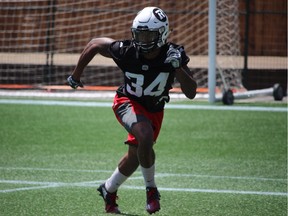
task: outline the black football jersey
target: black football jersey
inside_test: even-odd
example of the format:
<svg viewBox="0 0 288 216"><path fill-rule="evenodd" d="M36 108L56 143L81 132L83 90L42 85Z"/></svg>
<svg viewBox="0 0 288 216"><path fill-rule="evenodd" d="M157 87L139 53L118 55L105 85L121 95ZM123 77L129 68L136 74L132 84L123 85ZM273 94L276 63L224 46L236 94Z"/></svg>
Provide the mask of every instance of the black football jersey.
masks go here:
<svg viewBox="0 0 288 216"><path fill-rule="evenodd" d="M118 90L118 94L122 94L139 103L151 112L155 112L163 110L165 102L169 102L169 91L172 87L175 77L175 70L170 63L164 63L167 57L167 52L170 46L177 48L181 53L182 65L186 65L189 61L189 59L185 52L183 47L172 43L168 43L163 46L159 55L153 59L145 59L142 55L138 55L137 51L131 40L126 40L122 41L116 41L111 44L109 51L114 61L122 71L124 75L124 84Z"/></svg>

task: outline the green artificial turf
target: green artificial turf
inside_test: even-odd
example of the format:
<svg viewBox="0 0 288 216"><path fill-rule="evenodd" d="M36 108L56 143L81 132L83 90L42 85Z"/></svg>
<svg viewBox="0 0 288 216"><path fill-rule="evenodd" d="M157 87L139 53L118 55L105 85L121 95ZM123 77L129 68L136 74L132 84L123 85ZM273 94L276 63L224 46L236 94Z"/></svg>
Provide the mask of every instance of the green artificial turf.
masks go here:
<svg viewBox="0 0 288 216"><path fill-rule="evenodd" d="M235 216L243 215L252 216L287 216L287 112L204 110L166 109L162 130L155 146L156 156L156 180L161 196L162 209L156 215ZM1 123L0 130L0 215L105 215L103 199L96 193L97 186L108 178L127 149L123 142L126 137L126 132L116 120L111 108L89 107L0 104ZM118 192L119 198L118 203L124 215L147 215L145 208L145 189L140 171L138 169Z"/></svg>

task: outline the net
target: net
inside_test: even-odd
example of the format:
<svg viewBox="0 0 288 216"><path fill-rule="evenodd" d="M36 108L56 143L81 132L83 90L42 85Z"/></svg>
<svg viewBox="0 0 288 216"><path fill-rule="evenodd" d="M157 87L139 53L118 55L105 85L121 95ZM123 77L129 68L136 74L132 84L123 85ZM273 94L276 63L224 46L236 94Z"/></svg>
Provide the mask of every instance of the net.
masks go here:
<svg viewBox="0 0 288 216"><path fill-rule="evenodd" d="M76 64L80 54L84 47L92 38L103 36L118 39L131 39L130 27L137 12L147 6L156 5L164 10L168 15L172 32L169 39L175 43L183 45L191 60L188 66L194 72L199 87L207 87L208 49L208 0L197 0L193 1L187 0L178 1L172 0L160 1L152 0L148 1L106 0L84 0L80 1L74 0L13 0L5 1L1 0L0 5L0 84L25 84L34 87L46 85L63 85L67 77L72 71ZM241 87L241 74L239 70L241 63L239 42L238 0L217 0L217 67L225 77L217 76L217 85L221 85L226 81L230 86ZM122 83L122 74L111 60L96 56L86 69L83 78L86 85L101 86L116 86Z"/></svg>

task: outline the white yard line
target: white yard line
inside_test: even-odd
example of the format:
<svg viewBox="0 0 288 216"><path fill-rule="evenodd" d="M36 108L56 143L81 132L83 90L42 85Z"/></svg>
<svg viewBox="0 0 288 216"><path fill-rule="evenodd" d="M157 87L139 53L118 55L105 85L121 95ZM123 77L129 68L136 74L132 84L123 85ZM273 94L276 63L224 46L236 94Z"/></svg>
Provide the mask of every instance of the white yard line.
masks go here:
<svg viewBox="0 0 288 216"><path fill-rule="evenodd" d="M235 190L226 190L208 189L204 189L186 188L172 188L158 187L159 191L166 191L183 192L202 193L216 193L233 194L237 194L256 195L277 196L288 196L288 193L282 192L271 192L253 191L245 191L239 190L241 191ZM125 186L124 184L123 188L130 189L144 190L144 187L132 186Z"/></svg>
<svg viewBox="0 0 288 216"><path fill-rule="evenodd" d="M0 180L0 183L15 184L19 184L24 185L22 184L33 185L38 185L40 186L26 187L16 188L12 189L8 189L0 190L0 193L8 193L29 190L34 190L51 188L60 187L98 187L98 184L100 180L99 181L91 182L66 183L62 182L40 182L36 181L4 180ZM284 192L277 192L257 191L227 190L209 189L187 188L173 188L159 187L160 192L161 191L181 192L204 193L212 193L235 194L257 195L268 196L287 196L288 194ZM143 187L137 186L130 186L124 185L121 187L127 189L139 190L143 190L146 189L142 186Z"/></svg>
<svg viewBox="0 0 288 216"><path fill-rule="evenodd" d="M54 187L56 186L50 185L45 185L43 186L28 187L16 188L12 189L8 189L0 190L0 193L9 193L21 191L34 190L41 189L45 189Z"/></svg>
<svg viewBox="0 0 288 216"><path fill-rule="evenodd" d="M0 190L0 193L9 193L21 191L31 190L35 190L51 188L60 187L97 187L106 180L100 180L80 182L73 183L61 182L50 182L19 180L10 180L0 179L0 183L4 184L21 185L30 185L24 187ZM233 190L203 189L195 188L173 188L159 187L159 190L164 191L184 192L201 193L213 193L236 194L263 195L266 196L287 196L288 194L285 192L255 191ZM281 181L286 182L286 179L269 178L259 177L235 176L219 176L207 175L189 174L157 173L156 178L172 177L207 178L213 178L232 179L243 180L266 181ZM43 168L21 167L0 167L0 170L8 170L10 171L15 170L42 171L65 172L69 172L106 173L112 173L112 170L91 170L69 169L63 169ZM141 190L145 187L124 185L121 187L126 189ZM142 179L141 173L136 171L135 175L140 175L138 176L132 176L127 180L137 180Z"/></svg>
<svg viewBox="0 0 288 216"><path fill-rule="evenodd" d="M95 173L111 173L111 170L93 170L75 169L64 169L46 168L28 167L0 167L0 170L18 170L42 171L46 171L61 172L78 172Z"/></svg>
<svg viewBox="0 0 288 216"><path fill-rule="evenodd" d="M179 104L167 104L165 109L183 109L204 110L215 110L244 111L252 111L273 112L286 112L288 111L287 107L270 107L248 106L225 106L203 105L199 105ZM26 100L4 99L0 99L0 104L15 104L36 105L41 105L62 106L69 106L90 107L112 107L112 103L110 102L98 102L76 101L68 101L46 100Z"/></svg>
<svg viewBox="0 0 288 216"><path fill-rule="evenodd" d="M157 172L156 177L160 178L163 177L191 177L200 178L229 179L247 180L264 181L287 181L287 179L281 178L270 178L260 177L240 176L220 176L212 175L192 174L166 173L158 173ZM61 169L47 168L27 167L0 167L0 170L9 170L7 171L15 170L19 170L38 171L42 171L63 172L75 172L94 173L111 173L114 171L108 170L95 170L75 169ZM142 179L142 176L138 177L132 176L128 179L132 180L137 179ZM133 174L137 175L141 175L141 171L137 171Z"/></svg>

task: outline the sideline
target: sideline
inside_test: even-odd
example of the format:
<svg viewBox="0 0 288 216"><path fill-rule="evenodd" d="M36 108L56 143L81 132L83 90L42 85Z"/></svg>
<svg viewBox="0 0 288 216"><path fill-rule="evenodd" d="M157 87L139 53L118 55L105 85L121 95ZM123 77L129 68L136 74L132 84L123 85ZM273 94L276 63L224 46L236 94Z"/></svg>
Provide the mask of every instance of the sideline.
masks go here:
<svg viewBox="0 0 288 216"><path fill-rule="evenodd" d="M199 105L179 104L166 104L165 108L168 109L182 109L205 110L222 110L237 111L251 111L274 112L288 112L287 107L271 107L249 106L229 106L221 105L223 106L207 105ZM20 100L10 99L0 99L0 104L16 104L35 105L39 105L62 106L68 106L91 107L112 107L112 102L94 102L80 101L68 101L46 100L26 100L18 99Z"/></svg>

